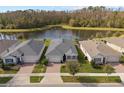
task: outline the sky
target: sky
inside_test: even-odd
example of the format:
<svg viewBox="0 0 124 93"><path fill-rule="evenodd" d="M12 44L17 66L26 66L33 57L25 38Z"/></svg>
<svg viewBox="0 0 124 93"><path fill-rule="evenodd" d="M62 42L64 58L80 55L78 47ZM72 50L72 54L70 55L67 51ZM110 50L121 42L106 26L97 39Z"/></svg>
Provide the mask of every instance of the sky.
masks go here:
<svg viewBox="0 0 124 93"><path fill-rule="evenodd" d="M58 11L67 10L74 10L83 8L83 6L0 6L0 12L5 12L9 10L10 11L23 10L31 9L36 10L36 9L43 10L54 10ZM112 7L112 6L110 7L116 10L116 9L120 7ZM120 8L124 10L124 8L122 7Z"/></svg>
<svg viewBox="0 0 124 93"><path fill-rule="evenodd" d="M71 10L80 9L83 7L76 6L78 7L74 6L0 6L0 12L5 12L9 10L9 11L22 10L32 9L37 10L35 9L44 10L54 10L58 11L65 10Z"/></svg>

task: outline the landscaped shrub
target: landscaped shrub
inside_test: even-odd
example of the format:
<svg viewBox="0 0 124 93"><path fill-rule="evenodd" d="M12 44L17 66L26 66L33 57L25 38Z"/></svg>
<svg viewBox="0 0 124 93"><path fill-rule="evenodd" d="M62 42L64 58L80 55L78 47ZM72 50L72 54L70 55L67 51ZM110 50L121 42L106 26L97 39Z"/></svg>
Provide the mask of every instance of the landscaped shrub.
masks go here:
<svg viewBox="0 0 124 93"><path fill-rule="evenodd" d="M96 69L101 69L103 67L101 65L97 64L94 63L96 62L91 62L92 67Z"/></svg>
<svg viewBox="0 0 124 93"><path fill-rule="evenodd" d="M3 69L6 70L11 70L12 68L13 67L17 65L13 64L4 64Z"/></svg>
<svg viewBox="0 0 124 93"><path fill-rule="evenodd" d="M85 62L85 57L83 53L80 48L79 49L77 45L76 47L78 54L78 61L81 63Z"/></svg>
<svg viewBox="0 0 124 93"><path fill-rule="evenodd" d="M122 63L124 63L124 56L121 56L120 61Z"/></svg>
<svg viewBox="0 0 124 93"><path fill-rule="evenodd" d="M3 66L3 62L1 58L0 60L0 68L4 67Z"/></svg>
<svg viewBox="0 0 124 93"><path fill-rule="evenodd" d="M79 70L79 66L80 66L78 62L72 61L74 62L67 62L66 64L69 70L70 74L72 74L74 76Z"/></svg>
<svg viewBox="0 0 124 93"><path fill-rule="evenodd" d="M13 66L9 69L17 71L20 69L20 66L18 65L14 66Z"/></svg>
<svg viewBox="0 0 124 93"><path fill-rule="evenodd" d="M46 59L42 59L42 64L44 65L48 65L48 60Z"/></svg>
<svg viewBox="0 0 124 93"><path fill-rule="evenodd" d="M103 70L109 74L113 72L114 71L114 67L113 69L111 65L105 65Z"/></svg>

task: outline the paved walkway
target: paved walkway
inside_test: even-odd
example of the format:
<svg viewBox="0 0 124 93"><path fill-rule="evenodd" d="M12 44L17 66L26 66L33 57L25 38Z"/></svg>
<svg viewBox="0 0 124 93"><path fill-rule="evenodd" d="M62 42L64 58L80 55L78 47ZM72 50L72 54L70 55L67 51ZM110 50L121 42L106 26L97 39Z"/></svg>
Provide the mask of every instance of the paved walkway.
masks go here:
<svg viewBox="0 0 124 93"><path fill-rule="evenodd" d="M43 80L42 79L41 84L62 84L63 82L61 78L60 70L61 64L50 64L47 68L46 73L50 73L49 74L45 74Z"/></svg>
<svg viewBox="0 0 124 93"><path fill-rule="evenodd" d="M8 82L8 86L13 86L20 85L29 84L30 83L29 79L30 75L28 74L31 74L34 67L34 65L25 65L23 66L22 66L16 75ZM22 75L23 73L23 77Z"/></svg>
<svg viewBox="0 0 124 93"><path fill-rule="evenodd" d="M115 70L117 74L118 73L124 73L124 65L123 65L119 63L114 63L112 64L111 64Z"/></svg>

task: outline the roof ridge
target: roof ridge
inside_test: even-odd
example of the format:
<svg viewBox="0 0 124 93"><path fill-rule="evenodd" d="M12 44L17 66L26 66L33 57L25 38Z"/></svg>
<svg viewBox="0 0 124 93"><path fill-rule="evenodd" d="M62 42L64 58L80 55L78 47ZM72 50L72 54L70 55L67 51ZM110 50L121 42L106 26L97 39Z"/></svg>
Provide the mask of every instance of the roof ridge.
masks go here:
<svg viewBox="0 0 124 93"><path fill-rule="evenodd" d="M2 55L5 56L6 56L14 52L28 43L30 40L26 40L28 41L25 41L16 46L15 47L13 50L11 50L8 52Z"/></svg>

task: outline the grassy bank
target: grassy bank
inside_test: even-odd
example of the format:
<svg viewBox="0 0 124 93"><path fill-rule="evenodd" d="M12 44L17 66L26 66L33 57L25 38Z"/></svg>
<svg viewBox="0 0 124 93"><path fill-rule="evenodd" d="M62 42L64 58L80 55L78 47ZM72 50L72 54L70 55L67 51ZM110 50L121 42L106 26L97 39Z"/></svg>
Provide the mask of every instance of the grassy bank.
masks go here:
<svg viewBox="0 0 124 93"><path fill-rule="evenodd" d="M25 29L0 29L0 32L6 33L10 32L12 33L16 32L14 33L21 32L34 32L46 30L56 27L60 27L64 29L73 30L83 30L81 31L86 30L92 30L97 31L95 30L100 31L124 31L124 28L107 28L103 27L105 28L101 27L73 27L66 25L50 25L43 27L39 28L35 28Z"/></svg>
<svg viewBox="0 0 124 93"><path fill-rule="evenodd" d="M46 30L50 29L54 27L56 27L56 25L50 25L40 28L36 28L24 29L0 29L0 32L5 33L10 33L8 32L12 33L23 32L34 32Z"/></svg>
<svg viewBox="0 0 124 93"><path fill-rule="evenodd" d="M76 30L93 30L97 31L95 30L100 31L124 31L124 28L107 28L103 27L105 28L101 27L73 27L66 25L61 25L61 27L65 29Z"/></svg>
<svg viewBox="0 0 124 93"><path fill-rule="evenodd" d="M76 83L121 83L121 80L119 76L74 76L76 77L70 76L61 76L63 81L65 82Z"/></svg>

